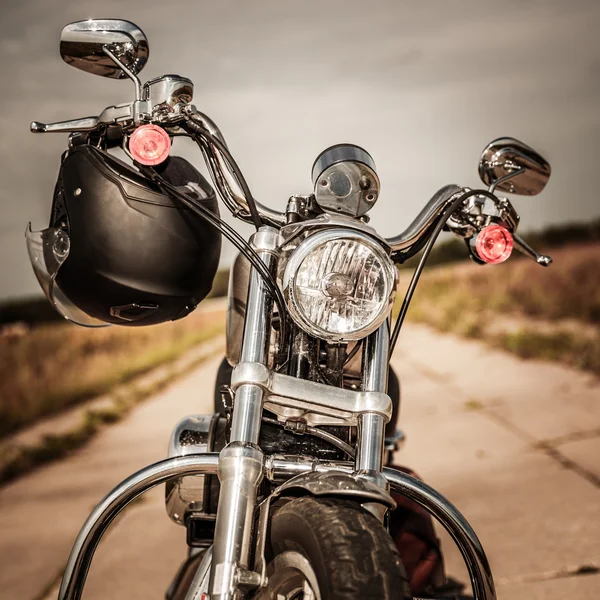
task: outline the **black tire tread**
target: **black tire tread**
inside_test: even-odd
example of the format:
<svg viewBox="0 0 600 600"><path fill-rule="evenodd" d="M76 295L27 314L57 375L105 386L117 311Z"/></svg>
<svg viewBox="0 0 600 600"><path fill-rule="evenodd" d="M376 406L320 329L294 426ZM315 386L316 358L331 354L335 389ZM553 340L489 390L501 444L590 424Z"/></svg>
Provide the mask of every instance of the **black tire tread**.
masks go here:
<svg viewBox="0 0 600 600"><path fill-rule="evenodd" d="M291 548L301 552L310 560L319 582L322 600L403 600L412 598L406 574L393 540L377 519L355 502L346 499L303 496L284 504L273 516L271 527L271 545L275 554Z"/></svg>

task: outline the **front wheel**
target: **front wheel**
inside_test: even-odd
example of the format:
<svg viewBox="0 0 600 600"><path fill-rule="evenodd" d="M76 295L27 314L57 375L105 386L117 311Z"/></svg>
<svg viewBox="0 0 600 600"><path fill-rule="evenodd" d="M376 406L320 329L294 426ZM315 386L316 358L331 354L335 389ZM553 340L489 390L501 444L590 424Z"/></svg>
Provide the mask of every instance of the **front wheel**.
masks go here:
<svg viewBox="0 0 600 600"><path fill-rule="evenodd" d="M377 519L355 502L347 500L306 496L290 501L277 510L272 517L270 538L272 551L272 557L268 565L268 584L257 595L257 600L404 600L412 598L405 571L393 541Z"/></svg>

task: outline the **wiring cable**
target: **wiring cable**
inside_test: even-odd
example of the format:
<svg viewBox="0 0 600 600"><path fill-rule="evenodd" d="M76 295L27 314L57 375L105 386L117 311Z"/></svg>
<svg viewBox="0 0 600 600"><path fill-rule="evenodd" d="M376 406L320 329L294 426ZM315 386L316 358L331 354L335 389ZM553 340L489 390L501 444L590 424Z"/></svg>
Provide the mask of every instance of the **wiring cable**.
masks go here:
<svg viewBox="0 0 600 600"><path fill-rule="evenodd" d="M192 119L189 119L184 122L184 127L192 136L194 140L198 143L197 137L200 136L210 143L214 154L217 151L225 162L240 188L248 207L252 221L257 230L263 225L262 219L256 206L256 202L240 169L227 147L219 138L211 133L201 125Z"/></svg>
<svg viewBox="0 0 600 600"><path fill-rule="evenodd" d="M397 340L416 287L430 253L436 240L449 218L455 211L459 207L472 196L485 196L497 202L497 198L487 190L470 190L459 196L447 206L438 218L435 225L432 230L418 265L414 272L402 304L396 321L394 327L390 341L390 357L392 356Z"/></svg>
<svg viewBox="0 0 600 600"><path fill-rule="evenodd" d="M270 424L279 426L289 431L293 431L296 435L305 433L312 436L322 439L346 453L351 459L355 459L355 452L354 448L336 436L330 433L308 425L303 426L303 432L297 432L286 428L284 423L279 422L278 420L263 416L262 421Z"/></svg>

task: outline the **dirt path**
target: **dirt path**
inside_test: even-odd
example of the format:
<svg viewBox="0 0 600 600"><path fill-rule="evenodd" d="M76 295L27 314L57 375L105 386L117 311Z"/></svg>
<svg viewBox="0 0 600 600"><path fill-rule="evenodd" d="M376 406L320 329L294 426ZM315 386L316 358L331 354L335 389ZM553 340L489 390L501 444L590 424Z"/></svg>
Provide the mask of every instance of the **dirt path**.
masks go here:
<svg viewBox="0 0 600 600"><path fill-rule="evenodd" d="M461 509L477 531L491 560L501 600L582 598L595 597L600 590L600 575L558 577L562 573L589 564L600 566L600 385L598 380L563 367L544 363L524 362L478 343L440 335L422 326L406 327L394 364L400 373L403 389L402 425L409 439L398 460L416 469ZM118 481L147 463L164 458L173 423L186 414L211 410L213 379L220 359L214 359L133 411L126 420L105 430L81 452L0 490L0 598L34 600L64 566L75 534L95 503ZM129 509L101 545L88 579L85 599L160 599L185 553L184 530L170 522L164 511L163 490L157 490ZM448 567L453 574L463 577L460 560L452 550L448 550Z"/></svg>

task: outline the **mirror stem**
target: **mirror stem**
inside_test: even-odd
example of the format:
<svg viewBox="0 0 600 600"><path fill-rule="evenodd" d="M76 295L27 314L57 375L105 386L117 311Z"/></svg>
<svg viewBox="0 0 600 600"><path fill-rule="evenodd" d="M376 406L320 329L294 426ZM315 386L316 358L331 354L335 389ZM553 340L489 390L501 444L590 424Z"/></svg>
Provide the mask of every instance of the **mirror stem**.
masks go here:
<svg viewBox="0 0 600 600"><path fill-rule="evenodd" d="M111 51L107 45L104 45L102 49L105 54L134 82L135 88L135 100L138 101L142 100L142 85L140 80L135 73L134 73L123 64L115 54Z"/></svg>
<svg viewBox="0 0 600 600"><path fill-rule="evenodd" d="M517 170L502 177L495 181L489 186L488 191L493 194L497 186L504 182L517 176L525 171L525 168L522 167Z"/></svg>

